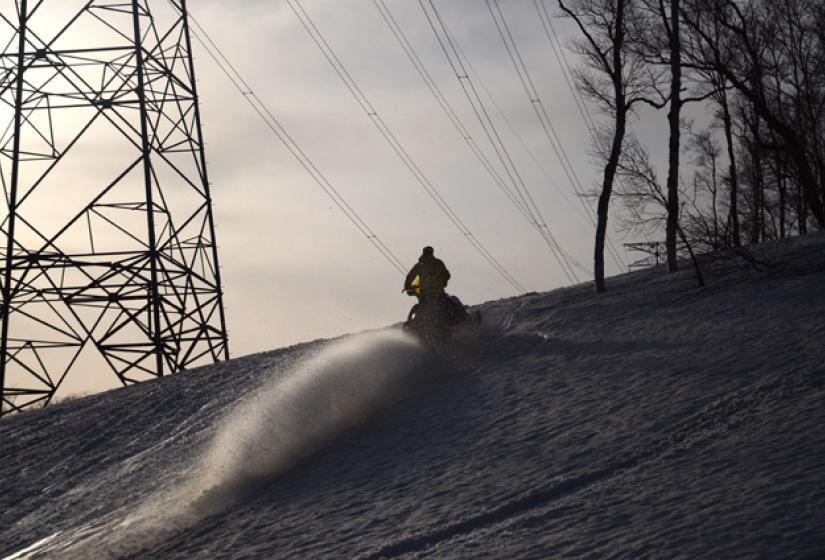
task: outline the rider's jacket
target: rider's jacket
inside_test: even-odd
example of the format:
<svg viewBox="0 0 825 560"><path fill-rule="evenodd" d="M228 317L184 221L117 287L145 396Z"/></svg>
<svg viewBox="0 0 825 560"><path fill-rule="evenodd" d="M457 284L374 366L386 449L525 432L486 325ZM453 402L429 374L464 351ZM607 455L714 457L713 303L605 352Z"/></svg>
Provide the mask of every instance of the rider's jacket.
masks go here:
<svg viewBox="0 0 825 560"><path fill-rule="evenodd" d="M441 260L433 256L426 255L422 255L406 276L404 288L408 291L412 286L413 282L418 276L420 284L420 289L422 293L431 292L443 292L451 276L449 271Z"/></svg>

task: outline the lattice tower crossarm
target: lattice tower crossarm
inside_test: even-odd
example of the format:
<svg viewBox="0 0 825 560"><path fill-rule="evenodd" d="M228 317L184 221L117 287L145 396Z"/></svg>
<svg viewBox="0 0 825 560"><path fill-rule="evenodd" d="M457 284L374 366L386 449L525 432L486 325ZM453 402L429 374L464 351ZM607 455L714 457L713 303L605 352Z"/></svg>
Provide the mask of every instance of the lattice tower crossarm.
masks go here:
<svg viewBox="0 0 825 560"><path fill-rule="evenodd" d="M0 205L0 379L2 414L48 404L60 387L91 368L109 369L124 386L229 357L211 197L185 0L0 0L0 179L3 195Z"/></svg>

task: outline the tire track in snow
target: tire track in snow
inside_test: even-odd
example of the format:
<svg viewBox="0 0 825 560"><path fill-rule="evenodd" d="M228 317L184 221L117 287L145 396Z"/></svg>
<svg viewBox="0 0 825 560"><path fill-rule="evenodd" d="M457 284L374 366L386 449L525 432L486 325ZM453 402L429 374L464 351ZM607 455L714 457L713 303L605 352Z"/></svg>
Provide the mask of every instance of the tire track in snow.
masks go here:
<svg viewBox="0 0 825 560"><path fill-rule="evenodd" d="M600 468L569 478L556 478L547 486L526 493L502 504L456 522L424 532L403 537L376 550L358 557L362 560L375 560L424 551L446 541L514 521L518 518L530 518L545 514L534 510L546 507L554 501L587 489L636 469L647 463L665 460L682 452L710 442L754 416L764 414L782 401L821 387L825 371L803 375L786 374L753 386L738 390L707 405L681 422L659 432L664 437L644 448L638 449L625 458Z"/></svg>
<svg viewBox="0 0 825 560"><path fill-rule="evenodd" d="M526 512L531 511L552 501L569 495L627 468L637 461L629 460L622 464L613 466L561 481L551 487L532 492L484 512L439 529L406 538L387 545L377 551L360 557L364 560L376 560L424 550L449 539L505 522Z"/></svg>

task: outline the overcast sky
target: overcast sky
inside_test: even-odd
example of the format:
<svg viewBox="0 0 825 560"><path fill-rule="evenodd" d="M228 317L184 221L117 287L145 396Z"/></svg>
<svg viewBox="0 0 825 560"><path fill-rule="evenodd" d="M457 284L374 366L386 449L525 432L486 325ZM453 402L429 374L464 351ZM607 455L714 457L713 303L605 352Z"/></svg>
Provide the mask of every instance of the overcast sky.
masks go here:
<svg viewBox="0 0 825 560"><path fill-rule="evenodd" d="M236 356L315 338L384 325L402 319L413 302L401 293L402 278L347 220L251 110L201 48L196 53L224 281L232 353ZM448 289L468 304L515 295L515 291L468 243L421 188L352 97L285 1L189 1L191 11L303 149L374 231L410 267L424 246L431 243L454 275ZM303 0L304 7L361 89L432 183L471 230L511 274L530 291L549 290L569 283L544 241L513 206L481 166L414 69L371 0ZM483 0L436 2L449 27L481 78L550 178L535 163L486 97L485 101L549 227L562 247L588 268L592 268L593 226L587 221L519 81ZM589 155L589 138L531 0L503 0L500 4L541 98L584 185L595 187L600 172ZM388 5L431 74L479 144L496 160L417 1L386 0ZM568 37L572 27L558 19L557 29ZM608 260L608 273L620 271ZM555 3L547 0L547 7L555 14Z"/></svg>
<svg viewBox="0 0 825 560"><path fill-rule="evenodd" d="M309 340L387 325L404 319L413 300L401 293L403 277L350 222L277 139L197 42L195 54L224 288L231 354L235 357ZM431 199L373 125L308 34L285 0L188 0L189 9L295 141L363 220L409 268L415 263L424 245L432 245L453 274L448 290L468 304L517 295L517 291L483 258ZM371 0L301 0L303 6L355 82L417 166L472 233L527 291L545 291L570 283L545 242L492 180L426 87ZM562 169L512 65L484 0L436 0L436 5L471 67L470 76L544 219L561 247L588 269L592 269L594 228ZM498 0L542 102L585 189L597 188L602 168L590 156L590 137L552 50L533 0ZM420 58L476 142L503 174L491 147L417 0L384 0ZM102 142L96 159L78 172L89 173L117 163L114 144ZM665 126L665 115L648 114L634 124L654 138ZM40 11L58 26L68 5L57 2L53 11ZM553 19L564 43L574 30L569 21ZM634 259L625 255L612 221L613 240L624 260ZM607 259L608 275L624 269ZM654 155L659 156L665 142L653 142ZM557 11L555 0L544 0L551 14ZM581 282L592 278L576 268ZM86 388L100 388L99 377Z"/></svg>

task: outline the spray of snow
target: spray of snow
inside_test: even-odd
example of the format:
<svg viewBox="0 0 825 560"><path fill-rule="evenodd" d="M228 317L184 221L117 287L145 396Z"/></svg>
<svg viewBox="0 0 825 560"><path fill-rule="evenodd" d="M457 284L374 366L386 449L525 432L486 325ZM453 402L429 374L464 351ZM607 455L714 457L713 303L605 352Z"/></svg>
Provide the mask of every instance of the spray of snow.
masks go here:
<svg viewBox="0 0 825 560"><path fill-rule="evenodd" d="M325 346L287 372L279 372L253 396L236 405L221 421L210 445L192 467L186 481L176 487L146 498L121 521L101 528L94 537L76 540L61 550L63 557L80 558L93 546L98 556L105 551L110 557L122 557L167 539L175 532L193 525L206 516L217 513L253 489L281 474L341 433L363 421L381 407L390 404L410 380L409 374L422 364L425 354L416 340L398 330L384 330L348 337Z"/></svg>
<svg viewBox="0 0 825 560"><path fill-rule="evenodd" d="M379 407L397 395L408 373L419 363L423 355L415 341L399 330L363 334L334 343L302 363L290 374L275 381L247 402L241 404L226 417L203 461L203 469L198 481L199 486L219 499L227 492L231 495L249 486L282 473L336 435L363 421Z"/></svg>

